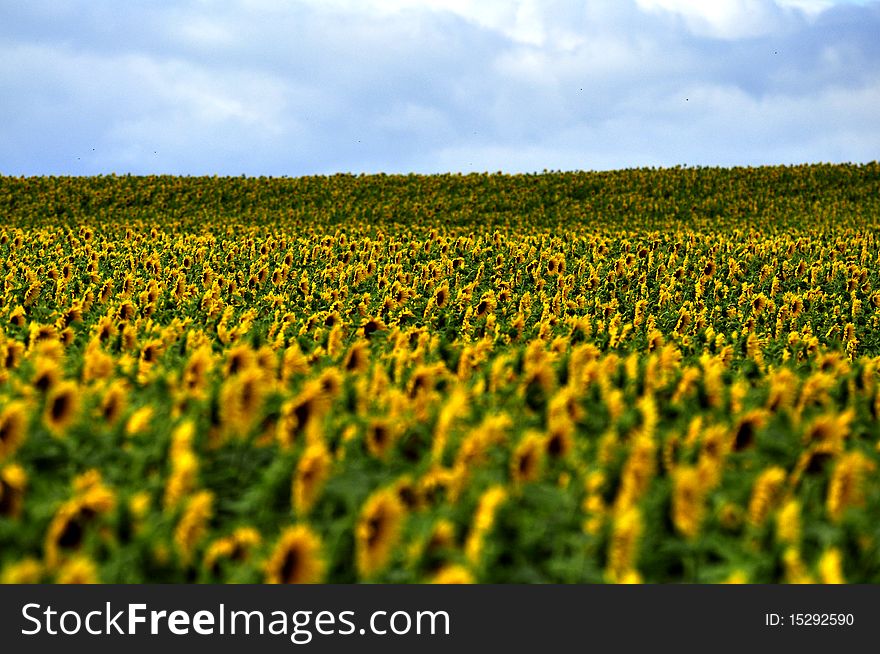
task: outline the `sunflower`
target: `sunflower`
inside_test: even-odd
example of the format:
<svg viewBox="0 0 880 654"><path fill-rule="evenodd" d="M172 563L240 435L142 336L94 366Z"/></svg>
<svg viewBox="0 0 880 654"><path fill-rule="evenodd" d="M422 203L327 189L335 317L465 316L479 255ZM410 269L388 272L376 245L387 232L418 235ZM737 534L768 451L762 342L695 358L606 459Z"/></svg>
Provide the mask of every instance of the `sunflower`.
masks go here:
<svg viewBox="0 0 880 654"><path fill-rule="evenodd" d="M717 267L716 263L712 260L708 260L704 266L702 272L702 276L707 279L711 277L716 273Z"/></svg>
<svg viewBox="0 0 880 654"><path fill-rule="evenodd" d="M722 425L712 425L705 429L702 436L702 443L697 465L699 470L701 484L705 492L719 485L723 474L725 461L730 451L731 441L727 428Z"/></svg>
<svg viewBox="0 0 880 654"><path fill-rule="evenodd" d="M61 379L61 373L57 363L50 358L40 357L36 361L34 374L31 381L32 387L42 394L48 393Z"/></svg>
<svg viewBox="0 0 880 654"><path fill-rule="evenodd" d="M18 464L10 464L0 469L0 516L16 518L20 515L22 507L24 494L28 480L26 471Z"/></svg>
<svg viewBox="0 0 880 654"><path fill-rule="evenodd" d="M256 355L253 349L247 345L244 344L231 347L227 353L226 360L223 370L224 377L228 378L238 374L255 366L257 361Z"/></svg>
<svg viewBox="0 0 880 654"><path fill-rule="evenodd" d="M494 291L490 290L483 294L475 310L475 317L480 318L494 311L497 305L496 297Z"/></svg>
<svg viewBox="0 0 880 654"><path fill-rule="evenodd" d="M426 472L418 481L417 490L420 498L429 505L436 505L444 502L444 495L446 500L450 500L452 495L451 488L455 480L455 473L447 468L436 466Z"/></svg>
<svg viewBox="0 0 880 654"><path fill-rule="evenodd" d="M267 345L263 345L256 353L256 359L257 365L263 372L267 379L274 378L277 374L279 362L277 355L274 349Z"/></svg>
<svg viewBox="0 0 880 654"><path fill-rule="evenodd" d="M140 353L139 361L142 366L149 366L157 362L163 348L163 343L158 340L153 340L145 344Z"/></svg>
<svg viewBox="0 0 880 654"><path fill-rule="evenodd" d="M450 564L440 569L433 577L430 581L431 584L441 584L445 585L456 584L473 584L475 581L473 574L464 566L456 564Z"/></svg>
<svg viewBox="0 0 880 654"><path fill-rule="evenodd" d="M24 405L20 402L11 402L0 413L0 461L12 456L24 441L27 427L27 414Z"/></svg>
<svg viewBox="0 0 880 654"><path fill-rule="evenodd" d="M182 376L183 383L186 390L197 395L201 394L205 391L207 384L207 374L210 370L213 364L213 359L210 347L203 346L196 349L190 357L183 371Z"/></svg>
<svg viewBox="0 0 880 654"><path fill-rule="evenodd" d="M819 560L818 566L821 583L826 584L846 584L846 579L843 572L843 557L841 552L838 548L832 547L823 552Z"/></svg>
<svg viewBox="0 0 880 654"><path fill-rule="evenodd" d="M325 566L321 553L322 549L320 538L305 525L297 525L284 530L277 542L266 564L266 583L275 584L311 584L323 582Z"/></svg>
<svg viewBox="0 0 880 654"><path fill-rule="evenodd" d="M704 491L699 469L691 467L681 467L674 472L673 481L672 520L678 532L690 539L694 538L698 533L703 519L704 509L703 499Z"/></svg>
<svg viewBox="0 0 880 654"><path fill-rule="evenodd" d="M55 583L67 585L80 584L96 584L100 583L98 568L94 561L82 555L77 555L63 563L56 574Z"/></svg>
<svg viewBox="0 0 880 654"><path fill-rule="evenodd" d="M88 383L95 380L107 379L112 375L115 365L114 359L104 351L98 341L93 340L87 345L83 358L82 383Z"/></svg>
<svg viewBox="0 0 880 654"><path fill-rule="evenodd" d="M737 422L733 430L732 441L732 449L736 452L740 452L750 448L754 445L758 431L765 425L767 418L766 410L757 409L749 412L740 418Z"/></svg>
<svg viewBox="0 0 880 654"><path fill-rule="evenodd" d="M797 393L798 378L792 371L786 368L783 368L771 374L770 379L770 390L765 407L772 412L779 412L791 409Z"/></svg>
<svg viewBox="0 0 880 654"><path fill-rule="evenodd" d="M112 296L113 286L113 280L107 280L102 286L99 294L99 298L102 303L107 303Z"/></svg>
<svg viewBox="0 0 880 654"><path fill-rule="evenodd" d="M26 314L24 309L22 306L18 306L10 312L8 320L13 325L20 328L25 326L26 322Z"/></svg>
<svg viewBox="0 0 880 654"><path fill-rule="evenodd" d="M782 557L782 561L785 574L785 582L791 584L811 584L815 583L806 566L802 558L799 548L795 546L789 546L784 551Z"/></svg>
<svg viewBox="0 0 880 654"><path fill-rule="evenodd" d="M797 463L791 475L791 483L793 487L799 483L804 474L814 475L822 473L830 462L842 451L840 445L832 443L820 443L808 447L803 450L798 458Z"/></svg>
<svg viewBox="0 0 880 654"><path fill-rule="evenodd" d="M121 303L116 312L117 318L122 321L127 321L132 319L136 314L136 309L133 303L127 300L126 300Z"/></svg>
<svg viewBox="0 0 880 654"><path fill-rule="evenodd" d="M652 352L660 348L664 343L664 338L662 333L658 330L652 330L648 335L648 351Z"/></svg>
<svg viewBox="0 0 880 654"><path fill-rule="evenodd" d="M447 519L439 519L434 526L426 542L425 548L429 552L437 552L446 549L451 549L455 547L456 543L456 528L454 523Z"/></svg>
<svg viewBox="0 0 880 654"><path fill-rule="evenodd" d="M40 292L44 285L38 281L28 286L28 291L24 294L24 299L22 300L22 304L27 307L31 306L40 296Z"/></svg>
<svg viewBox="0 0 880 654"><path fill-rule="evenodd" d="M448 284L444 283L435 290L433 297L437 307L441 308L445 307L448 301L449 297L449 289Z"/></svg>
<svg viewBox="0 0 880 654"><path fill-rule="evenodd" d="M317 380L322 394L328 399L332 399L339 395L342 389L343 379L342 373L336 367L329 367L322 371Z"/></svg>
<svg viewBox="0 0 880 654"><path fill-rule="evenodd" d="M469 561L473 564L478 563L482 556L486 537L493 528L497 512L502 504L506 501L508 495L503 486L495 485L484 491L479 500L465 545L465 553Z"/></svg>
<svg viewBox="0 0 880 654"><path fill-rule="evenodd" d="M790 545L795 545L799 542L801 533L801 507L800 502L794 499L790 499L783 504L776 517L776 539L778 543Z"/></svg>
<svg viewBox="0 0 880 654"><path fill-rule="evenodd" d="M372 578L386 566L400 538L406 515L405 507L395 492L387 489L378 491L369 497L362 509L355 529L356 551L356 564L360 576L365 579Z"/></svg>
<svg viewBox="0 0 880 654"><path fill-rule="evenodd" d="M0 574L0 584L34 584L41 583L44 571L42 563L36 559L32 558L26 558L20 561L12 563L3 568Z"/></svg>
<svg viewBox="0 0 880 654"><path fill-rule="evenodd" d="M196 486L199 466L197 456L191 450L187 449L174 455L171 462L171 471L168 477L165 487L163 503L166 509L174 509Z"/></svg>
<svg viewBox="0 0 880 654"><path fill-rule="evenodd" d="M383 320L377 317L371 317L363 322L360 329L358 330L360 335L369 340L375 333L385 331L387 328Z"/></svg>
<svg viewBox="0 0 880 654"><path fill-rule="evenodd" d="M306 384L300 392L293 398L285 402L281 408L281 418L276 425L276 437L280 447L289 448L303 435L311 442L316 439L320 429L320 419L329 406L329 400L323 392L319 383L312 382Z"/></svg>
<svg viewBox="0 0 880 654"><path fill-rule="evenodd" d="M455 467L469 471L486 463L488 451L493 445L497 445L506 441L506 434L512 425L511 418L507 414L494 415L488 414L478 426L468 432L462 440L455 457Z"/></svg>
<svg viewBox="0 0 880 654"><path fill-rule="evenodd" d="M407 391L410 397L414 397L434 390L437 377L445 370L445 366L431 365L420 365L415 368L409 378L407 385Z"/></svg>
<svg viewBox="0 0 880 654"><path fill-rule="evenodd" d="M43 359L47 359L53 361L60 366L65 358L65 352L64 348L67 344L58 339L41 339L32 347L31 354L36 360Z"/></svg>
<svg viewBox="0 0 880 654"><path fill-rule="evenodd" d="M132 518L135 531L140 531L143 525L143 522L150 510L152 502L151 494L147 491L139 491L130 497L128 503L128 511Z"/></svg>
<svg viewBox="0 0 880 654"><path fill-rule="evenodd" d="M807 426L803 438L805 444L827 445L833 449L839 449L850 432L850 424L854 417L854 413L851 409L838 414L826 414L818 416Z"/></svg>
<svg viewBox="0 0 880 654"><path fill-rule="evenodd" d="M395 432L390 421L386 419L372 419L367 426L365 442L369 453L376 458L383 459L388 455L395 441Z"/></svg>
<svg viewBox="0 0 880 654"><path fill-rule="evenodd" d="M439 461L443 456L454 422L461 416L466 414L469 410L469 399L466 391L457 387L448 398L440 410L435 426L432 447L432 457L434 461Z"/></svg>
<svg viewBox="0 0 880 654"><path fill-rule="evenodd" d="M404 475L394 483L393 488L395 492L407 511L415 511L422 507L422 499L417 485L409 475Z"/></svg>
<svg viewBox="0 0 880 654"><path fill-rule="evenodd" d="M751 307L755 315L760 315L767 306L768 304L768 298L762 292L752 298L751 303Z"/></svg>
<svg viewBox="0 0 880 654"><path fill-rule="evenodd" d="M126 389L123 383L118 381L111 384L104 394L99 407L101 419L108 425L112 425L116 423L126 408L127 400L127 394Z"/></svg>
<svg viewBox="0 0 880 654"><path fill-rule="evenodd" d="M51 432L56 435L62 435L75 418L79 405L79 396L78 389L75 383L68 381L58 383L48 395L43 416L44 422Z"/></svg>
<svg viewBox="0 0 880 654"><path fill-rule="evenodd" d="M286 383L295 375L303 375L309 372L310 366L308 359L303 353L298 344L294 342L284 350L282 357L281 374L281 379Z"/></svg>
<svg viewBox="0 0 880 654"><path fill-rule="evenodd" d="M99 471L93 469L76 477L73 482L74 495L62 504L54 514L47 530L44 544L46 564L52 569L60 562L64 550L77 550L85 540L87 527L92 524L98 516L109 513L116 506L116 497L114 492L104 484Z"/></svg>
<svg viewBox="0 0 880 654"><path fill-rule="evenodd" d="M140 408L133 412L126 423L125 430L126 435L131 436L136 436L145 432L150 428L155 411L154 407L147 405Z"/></svg>
<svg viewBox="0 0 880 654"><path fill-rule="evenodd" d="M329 476L332 464L332 457L323 442L317 441L308 445L300 458L292 484L292 503L294 508L299 515L304 516L309 512L317 499L326 480Z"/></svg>
<svg viewBox="0 0 880 654"><path fill-rule="evenodd" d="M753 486L748 508L749 521L755 526L761 526L769 514L779 502L786 479L786 471L782 468L775 465L764 470L758 477Z"/></svg>
<svg viewBox="0 0 880 654"><path fill-rule="evenodd" d="M834 522L839 522L848 508L857 507L864 505L866 497L864 485L869 474L875 472L876 464L860 451L852 451L841 457L836 464L832 473L827 492L826 509L829 516Z"/></svg>
<svg viewBox="0 0 880 654"><path fill-rule="evenodd" d="M221 423L227 434L242 436L246 435L257 419L259 410L262 406L266 389L261 370L254 366L232 376L225 381L220 389L220 405L219 410Z"/></svg>
<svg viewBox="0 0 880 654"><path fill-rule="evenodd" d="M174 531L174 542L183 563L187 565L192 558L198 545L206 533L211 519L214 513L214 495L209 491L199 491L191 497L187 503L182 516Z"/></svg>
<svg viewBox="0 0 880 654"><path fill-rule="evenodd" d="M656 444L653 439L644 435L639 435L633 440L630 451L622 471L620 485L615 502L615 511L619 512L636 503L647 489L656 471Z"/></svg>
<svg viewBox="0 0 880 654"><path fill-rule="evenodd" d="M529 432L519 443L511 456L510 467L511 478L515 484L524 484L538 480L543 465L546 439L544 435L538 432Z"/></svg>
<svg viewBox="0 0 880 654"><path fill-rule="evenodd" d="M220 560L230 560L237 564L248 559L253 549L260 545L262 539L259 532L255 529L250 527L240 527L228 536L220 538L211 543L206 550L203 560L203 567L213 573L217 573Z"/></svg>
<svg viewBox="0 0 880 654"><path fill-rule="evenodd" d="M849 362L845 359L843 354L839 352L825 352L816 357L815 367L821 372L836 376L846 374L849 369Z"/></svg>
<svg viewBox="0 0 880 654"><path fill-rule="evenodd" d="M639 543L643 530L643 522L641 514L638 508L634 506L616 516L613 523L611 536L608 548L607 558L608 564L606 572L608 579L613 583L623 583L638 574L635 568L638 556Z"/></svg>
<svg viewBox="0 0 880 654"><path fill-rule="evenodd" d="M343 365L344 370L351 373L360 373L365 371L369 365L369 351L368 344L363 341L357 341L349 350L344 360Z"/></svg>

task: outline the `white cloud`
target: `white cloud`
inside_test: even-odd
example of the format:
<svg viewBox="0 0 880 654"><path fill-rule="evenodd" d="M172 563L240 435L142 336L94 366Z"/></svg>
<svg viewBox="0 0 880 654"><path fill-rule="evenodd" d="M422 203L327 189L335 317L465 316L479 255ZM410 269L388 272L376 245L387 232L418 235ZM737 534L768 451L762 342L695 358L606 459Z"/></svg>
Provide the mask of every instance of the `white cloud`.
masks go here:
<svg viewBox="0 0 880 654"><path fill-rule="evenodd" d="M543 16L536 1L532 0L403 0L308 0L314 3L322 5L326 3L338 10L351 10L355 8L363 13L394 13L419 11L442 12L453 14L483 27L500 32L518 41L540 44L544 39Z"/></svg>
<svg viewBox="0 0 880 654"><path fill-rule="evenodd" d="M760 36L779 30L782 23L778 5L771 0L637 0L638 6L647 11L661 11L681 15L694 34L731 39Z"/></svg>
<svg viewBox="0 0 880 654"><path fill-rule="evenodd" d="M179 15L170 21L171 25L170 32L183 43L191 44L197 47L210 47L214 48L232 45L236 40L232 26L221 23L208 16Z"/></svg>
<svg viewBox="0 0 880 654"><path fill-rule="evenodd" d="M648 123L635 107L621 106L618 113L598 122L582 121L558 131L548 132L536 141L484 146L476 144L441 148L433 161L423 161L422 171L430 172L455 166L464 170L538 171L545 168L569 170L586 169L610 169L637 166L686 164L695 165L754 165L769 161L776 163L800 163L806 161L869 161L875 159L880 147L880 133L874 112L880 97L879 83L854 95L840 90L829 90L814 98L809 105L787 97L756 99L734 87L719 85L696 86L686 89L690 101L685 109L677 94L657 94L650 98L656 119Z"/></svg>
<svg viewBox="0 0 880 654"><path fill-rule="evenodd" d="M789 7L798 9L809 15L814 16L833 6L834 2L831 0L777 0L778 4L784 7Z"/></svg>
<svg viewBox="0 0 880 654"><path fill-rule="evenodd" d="M361 0L302 0L289 4L258 0L138 4L123 13L109 0L62 4L35 1L12 6L0 30L0 169L4 173L135 172L298 174L341 171L540 170L546 168L599 168L686 163L769 163L802 160L864 160L880 150L880 120L875 109L880 84L879 3L842 11L823 11L811 0L719 0L699 3L680 0Z"/></svg>

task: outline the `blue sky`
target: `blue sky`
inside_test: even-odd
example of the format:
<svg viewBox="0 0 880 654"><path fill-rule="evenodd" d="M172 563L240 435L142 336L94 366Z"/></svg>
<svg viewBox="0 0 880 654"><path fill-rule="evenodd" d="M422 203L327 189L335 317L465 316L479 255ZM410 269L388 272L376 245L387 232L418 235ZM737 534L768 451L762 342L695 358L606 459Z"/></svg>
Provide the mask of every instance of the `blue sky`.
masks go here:
<svg viewBox="0 0 880 654"><path fill-rule="evenodd" d="M539 171L682 165L749 165L830 161L866 162L880 159L880 1L781 0L262 0L161 2L141 0L0 0L0 173L10 175L131 173L297 175L349 172Z"/></svg>

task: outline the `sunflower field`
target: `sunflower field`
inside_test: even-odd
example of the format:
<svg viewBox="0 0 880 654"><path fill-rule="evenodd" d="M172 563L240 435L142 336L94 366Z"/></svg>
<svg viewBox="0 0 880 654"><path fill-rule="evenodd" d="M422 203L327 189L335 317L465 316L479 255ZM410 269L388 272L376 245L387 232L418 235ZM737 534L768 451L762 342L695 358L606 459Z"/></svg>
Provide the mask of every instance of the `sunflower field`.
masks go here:
<svg viewBox="0 0 880 654"><path fill-rule="evenodd" d="M880 163L730 169L687 168L523 175L351 176L295 178L139 177L0 177L0 581L7 583L356 583L880 582Z"/></svg>

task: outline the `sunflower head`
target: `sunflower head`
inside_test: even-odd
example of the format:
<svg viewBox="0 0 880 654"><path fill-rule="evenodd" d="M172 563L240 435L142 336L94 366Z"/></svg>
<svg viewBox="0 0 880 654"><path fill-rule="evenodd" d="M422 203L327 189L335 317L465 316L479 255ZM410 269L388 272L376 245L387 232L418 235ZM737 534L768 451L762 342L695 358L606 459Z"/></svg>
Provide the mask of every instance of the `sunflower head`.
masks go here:
<svg viewBox="0 0 880 654"><path fill-rule="evenodd" d="M43 416L44 422L51 432L57 436L63 435L75 418L79 405L79 393L76 384L70 381L58 382L48 395Z"/></svg>
<svg viewBox="0 0 880 654"><path fill-rule="evenodd" d="M249 558L254 548L260 545L262 539L260 534L256 529L249 527L239 527L232 534L218 539L211 543L206 550L203 560L203 567L214 574L218 571L221 560L227 560L239 564Z"/></svg>
<svg viewBox="0 0 880 654"><path fill-rule="evenodd" d="M479 563L483 553L486 540L495 523L496 515L502 504L506 501L508 494L504 487L500 485L495 485L484 491L478 502L465 544L465 553L469 561L473 564Z"/></svg>
<svg viewBox="0 0 880 654"><path fill-rule="evenodd" d="M703 276L707 278L711 277L716 271L717 267L716 263L712 260L708 260L704 266L702 272Z"/></svg>
<svg viewBox="0 0 880 654"><path fill-rule="evenodd" d="M738 420L733 430L732 443L731 443L733 451L740 452L750 448L754 445L759 430L763 427L766 422L766 412L760 409L748 412Z"/></svg>
<svg viewBox="0 0 880 654"><path fill-rule="evenodd" d="M444 308L447 304L449 296L449 290L448 285L443 284L437 289L434 294L434 298L436 305L440 308Z"/></svg>
<svg viewBox="0 0 880 654"><path fill-rule="evenodd" d="M99 409L102 420L108 425L112 425L116 423L125 410L127 403L127 394L125 386L120 382L113 382L104 394Z"/></svg>
<svg viewBox="0 0 880 654"><path fill-rule="evenodd" d="M281 410L281 416L276 428L276 438L282 448L290 448L303 434L313 440L311 434L320 428L320 419L329 407L329 398L323 393L320 383L307 383L297 395L283 404Z"/></svg>
<svg viewBox="0 0 880 654"><path fill-rule="evenodd" d="M387 328L383 320L377 317L371 317L364 321L359 331L367 340L371 339L375 333L385 331Z"/></svg>
<svg viewBox="0 0 880 654"><path fill-rule="evenodd" d="M316 441L306 447L298 463L292 485L292 503L294 508L299 515L306 515L317 500L325 481L329 477L333 461L330 453L322 441Z"/></svg>
<svg viewBox="0 0 880 654"><path fill-rule="evenodd" d="M457 564L450 564L442 568L431 578L430 583L447 585L452 584L473 584L475 581L473 574L464 566Z"/></svg>
<svg viewBox="0 0 880 654"><path fill-rule="evenodd" d="M125 431L128 436L137 436L149 430L155 411L153 407L148 405L139 408L133 412L126 423Z"/></svg>
<svg viewBox="0 0 880 654"><path fill-rule="evenodd" d="M515 484L522 484L536 481L540 475L544 460L544 456L547 445L545 436L538 432L529 432L520 442L514 450L510 463L510 472L511 478Z"/></svg>
<svg viewBox="0 0 880 654"><path fill-rule="evenodd" d="M233 346L228 352L224 366L224 376L228 378L250 369L256 365L257 358L253 349L245 344Z"/></svg>
<svg viewBox="0 0 880 654"><path fill-rule="evenodd" d="M349 350L343 362L343 368L350 373L360 373L366 370L369 365L369 353L368 344L364 341L357 341Z"/></svg>
<svg viewBox="0 0 880 654"><path fill-rule="evenodd" d="M393 489L386 489L375 492L367 501L362 509L355 531L356 545L356 563L359 574L365 579L372 578L386 567L400 538L406 515L405 507Z"/></svg>
<svg viewBox="0 0 880 654"><path fill-rule="evenodd" d="M214 495L209 491L199 491L190 497L185 507L182 515L174 531L174 542L182 562L187 565L191 560L196 549L207 532L209 523L214 514Z"/></svg>
<svg viewBox="0 0 880 654"><path fill-rule="evenodd" d="M343 374L335 367L331 367L322 371L317 379L321 392L328 401L338 396L342 389L343 381Z"/></svg>
<svg viewBox="0 0 880 654"><path fill-rule="evenodd" d="M43 580L44 570L43 564L38 560L34 558L27 558L20 561L7 565L0 573L0 584L35 584L39 583Z"/></svg>
<svg viewBox="0 0 880 654"><path fill-rule="evenodd" d="M24 405L20 402L11 402L0 413L0 461L12 456L24 441L27 427L27 414Z"/></svg>
<svg viewBox="0 0 880 654"><path fill-rule="evenodd" d="M319 537L304 524L286 528L278 540L266 564L266 583L275 584L310 584L323 582L325 566L321 553L322 545Z"/></svg>
<svg viewBox="0 0 880 654"><path fill-rule="evenodd" d="M0 515L15 518L21 514L24 495L28 480L27 473L19 464L11 464L0 468Z"/></svg>
<svg viewBox="0 0 880 654"><path fill-rule="evenodd" d="M32 378L32 385L39 393L44 394L48 393L61 379L61 373L58 364L50 358L40 357L37 361L35 367L35 372Z"/></svg>
<svg viewBox="0 0 880 654"><path fill-rule="evenodd" d="M383 459L388 455L395 441L395 434L390 421L386 419L373 419L367 426L365 442L369 453L376 458Z"/></svg>
<svg viewBox="0 0 880 654"><path fill-rule="evenodd" d="M100 472L96 469L91 469L74 478L72 484L73 496L62 504L56 511L48 527L44 544L46 564L52 568L62 562L66 553L74 552L80 548L85 541L90 527L98 517L112 511L116 504L116 496L112 489L104 484Z"/></svg>
<svg viewBox="0 0 880 654"><path fill-rule="evenodd" d="M204 391L207 385L207 376L213 364L213 357L209 346L203 346L196 349L190 357L183 371L183 384L187 391L198 394Z"/></svg>
<svg viewBox="0 0 880 654"><path fill-rule="evenodd" d="M73 585L88 584L99 584L100 580L98 568L94 561L87 557L82 555L76 555L62 564L57 573L55 580L57 584Z"/></svg>

